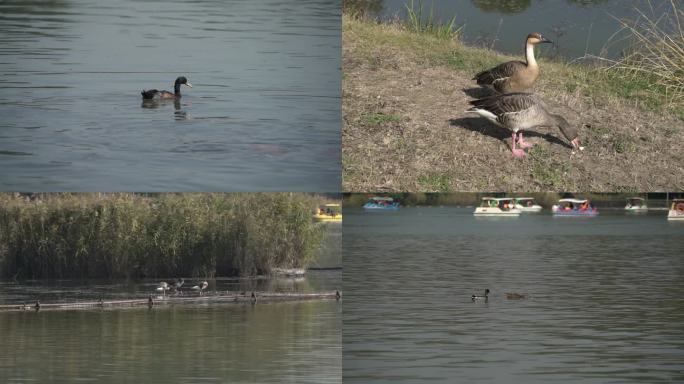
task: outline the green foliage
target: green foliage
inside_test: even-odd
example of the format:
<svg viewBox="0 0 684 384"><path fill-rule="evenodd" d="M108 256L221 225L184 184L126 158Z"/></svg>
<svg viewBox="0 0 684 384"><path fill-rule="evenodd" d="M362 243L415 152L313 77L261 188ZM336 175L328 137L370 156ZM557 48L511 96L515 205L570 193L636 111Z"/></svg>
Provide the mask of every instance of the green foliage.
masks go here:
<svg viewBox="0 0 684 384"><path fill-rule="evenodd" d="M407 15L406 24L409 30L416 33L431 35L439 39L457 39L463 27L461 26L457 28L455 22L456 20L454 16L444 24L441 21L434 18L434 8L431 7L429 14L424 17L423 10L423 4L422 0L419 0L417 8L415 5L413 0L411 0L409 4L405 4Z"/></svg>
<svg viewBox="0 0 684 384"><path fill-rule="evenodd" d="M162 194L151 197L132 194L47 194L34 201L26 201L23 196L0 194L0 276L15 276L29 278L194 276L201 277L268 274L273 267L302 267L311 262L324 234L323 227L312 222L311 214L318 202L315 197L302 194L281 193L239 194Z"/></svg>
<svg viewBox="0 0 684 384"><path fill-rule="evenodd" d="M420 184L422 190L426 190L440 192L446 192L450 191L450 178L448 175L440 174L427 174L419 176L418 181Z"/></svg>
<svg viewBox="0 0 684 384"><path fill-rule="evenodd" d="M342 9L343 13L349 15L353 17L360 18L364 17L370 14L375 14L381 11L383 7L383 0L342 0Z"/></svg>

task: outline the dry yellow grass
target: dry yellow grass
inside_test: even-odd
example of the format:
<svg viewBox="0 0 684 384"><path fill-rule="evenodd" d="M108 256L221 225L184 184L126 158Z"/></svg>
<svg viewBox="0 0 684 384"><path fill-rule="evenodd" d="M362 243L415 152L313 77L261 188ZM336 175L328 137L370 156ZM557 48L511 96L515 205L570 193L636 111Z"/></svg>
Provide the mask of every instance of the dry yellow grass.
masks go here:
<svg viewBox="0 0 684 384"><path fill-rule="evenodd" d="M508 131L466 112L469 99L480 94L471 78L477 71L511 58L490 51L466 47L458 42L410 33L399 25L384 25L343 17L343 188L347 191L556 191L579 190L601 192L679 190L684 189L684 152L682 146L684 123L673 110L658 106L657 95L643 95L600 71L557 63L542 62L542 76L535 90L547 101L553 111L566 116L571 123L579 127L586 150L575 154L566 144L559 132L549 129L536 129L526 134L537 144L523 161L512 159L510 152Z"/></svg>

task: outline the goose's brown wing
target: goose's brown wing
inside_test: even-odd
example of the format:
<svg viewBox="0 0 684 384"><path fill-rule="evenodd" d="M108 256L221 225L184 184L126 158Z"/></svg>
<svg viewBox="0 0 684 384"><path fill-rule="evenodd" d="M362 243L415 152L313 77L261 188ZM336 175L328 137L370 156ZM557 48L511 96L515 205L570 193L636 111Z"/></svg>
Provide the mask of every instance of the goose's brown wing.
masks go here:
<svg viewBox="0 0 684 384"><path fill-rule="evenodd" d="M476 75L472 80L477 80L477 85L493 85L498 80L502 80L510 77L517 72L522 70L527 67L526 63L519 61L510 61L501 64L495 67L481 72Z"/></svg>
<svg viewBox="0 0 684 384"><path fill-rule="evenodd" d="M515 113L527 110L538 104L538 102L532 94L526 93L511 93L509 94L497 95L485 98L470 101L470 104L477 108L484 109L498 116L509 113Z"/></svg>

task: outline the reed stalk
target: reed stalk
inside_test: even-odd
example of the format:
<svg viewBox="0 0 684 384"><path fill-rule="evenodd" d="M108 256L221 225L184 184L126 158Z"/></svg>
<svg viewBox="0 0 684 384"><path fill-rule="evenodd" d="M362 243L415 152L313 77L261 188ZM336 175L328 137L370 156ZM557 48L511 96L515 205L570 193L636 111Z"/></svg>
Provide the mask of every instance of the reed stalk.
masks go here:
<svg viewBox="0 0 684 384"><path fill-rule="evenodd" d="M23 278L149 277L187 276L202 277L227 276L250 276L269 273L275 267L285 268L306 267L313 259L324 235L323 227L312 222L311 216L315 206L323 201L321 197L292 193L177 194L142 195L122 193L118 194L43 194L30 201L23 195L0 194L0 276Z"/></svg>

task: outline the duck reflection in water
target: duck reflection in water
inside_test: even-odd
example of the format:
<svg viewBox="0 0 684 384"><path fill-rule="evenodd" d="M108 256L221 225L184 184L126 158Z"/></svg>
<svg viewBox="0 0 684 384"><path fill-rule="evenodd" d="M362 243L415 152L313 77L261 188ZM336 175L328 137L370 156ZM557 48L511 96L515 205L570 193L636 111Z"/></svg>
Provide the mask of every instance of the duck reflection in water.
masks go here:
<svg viewBox="0 0 684 384"><path fill-rule="evenodd" d="M173 101L174 109L174 120L187 120L187 111L182 109L181 99L143 99L141 105L142 108L149 109L156 109L171 103Z"/></svg>

